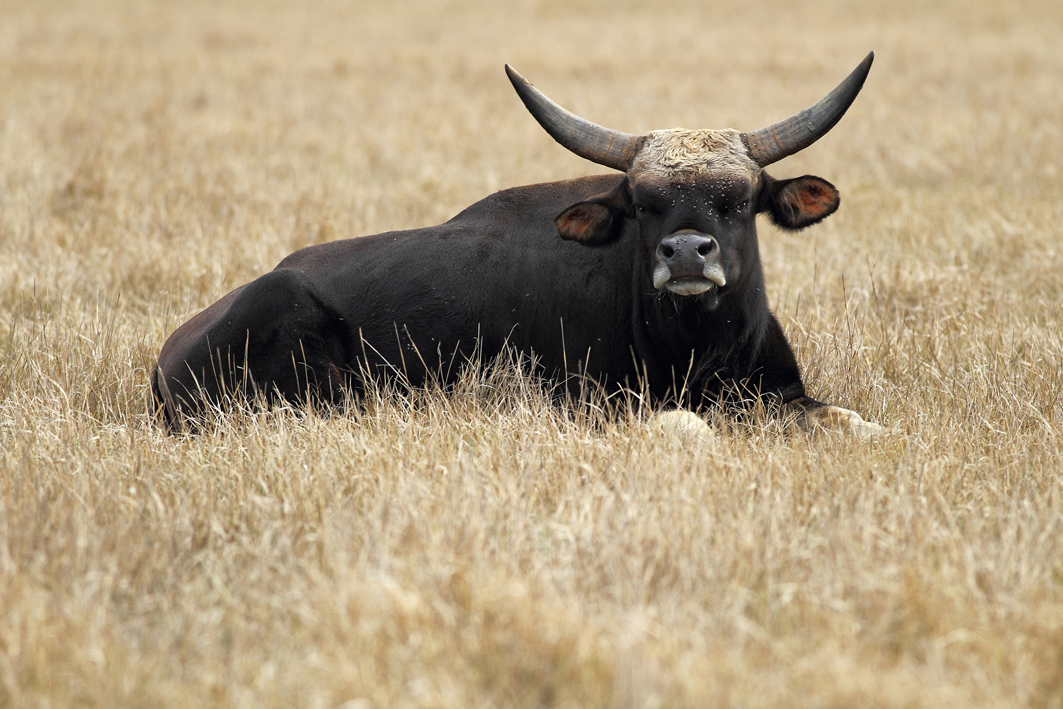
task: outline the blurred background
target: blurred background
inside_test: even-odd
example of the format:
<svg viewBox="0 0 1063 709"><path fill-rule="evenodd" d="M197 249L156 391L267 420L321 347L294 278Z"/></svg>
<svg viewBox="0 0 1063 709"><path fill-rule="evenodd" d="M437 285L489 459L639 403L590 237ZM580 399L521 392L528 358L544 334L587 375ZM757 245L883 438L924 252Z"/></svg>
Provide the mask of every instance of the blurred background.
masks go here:
<svg viewBox="0 0 1063 709"><path fill-rule="evenodd" d="M496 188L603 171L558 148L525 112L501 70L508 61L556 101L590 120L630 133L675 126L758 128L806 107L836 85L871 49L878 55L862 96L829 138L772 169L778 176L817 173L839 185L845 201L838 217L814 237L823 246L845 233L845 243L871 249L918 246L937 256L936 235L958 188L964 211L1020 228L1023 215L984 202L989 193L1039 198L1060 193L1063 53L1057 48L1063 10L1054 2L657 2L234 2L6 2L0 12L0 193L4 288L23 287L29 269L41 284L71 278L52 257L36 263L28 253L53 241L84 252L85 266L133 247L142 273L86 276L85 285L118 286L138 298L151 298L166 265L150 263L180 247L192 272L218 267L213 292L269 267L292 248L320 240L440 222ZM875 233L853 233L855 214L876 216ZM86 244L83 218L108 222Z"/></svg>

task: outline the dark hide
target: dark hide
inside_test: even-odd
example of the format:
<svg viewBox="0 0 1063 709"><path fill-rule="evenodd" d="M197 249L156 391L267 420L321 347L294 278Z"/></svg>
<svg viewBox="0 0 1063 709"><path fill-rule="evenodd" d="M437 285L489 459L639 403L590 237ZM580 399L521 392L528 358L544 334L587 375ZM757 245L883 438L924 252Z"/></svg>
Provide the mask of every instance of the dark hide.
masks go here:
<svg viewBox="0 0 1063 709"><path fill-rule="evenodd" d="M332 242L304 248L285 258L274 270L232 292L181 326L166 342L150 380L163 419L172 426L200 414L205 403L222 405L229 396L245 400L258 392L274 400L333 402L361 390L364 378L398 374L415 387L436 376L445 383L453 380L469 357L491 358L507 348L534 355L543 377L574 390L583 375L610 391L629 389L646 394L653 405L675 404L700 410L728 397L760 395L772 403L796 402L808 406L796 361L779 325L767 308L754 222L758 210L786 228L801 228L830 214L837 206L837 191L818 177L779 182L765 175L743 195L719 196L704 185L629 185L626 175L597 176L505 190L478 202L443 225ZM664 237L679 230L697 230L718 239L729 274L726 287L696 296L680 296L652 285L653 252ZM684 209L667 209L661 199L687 189Z"/></svg>

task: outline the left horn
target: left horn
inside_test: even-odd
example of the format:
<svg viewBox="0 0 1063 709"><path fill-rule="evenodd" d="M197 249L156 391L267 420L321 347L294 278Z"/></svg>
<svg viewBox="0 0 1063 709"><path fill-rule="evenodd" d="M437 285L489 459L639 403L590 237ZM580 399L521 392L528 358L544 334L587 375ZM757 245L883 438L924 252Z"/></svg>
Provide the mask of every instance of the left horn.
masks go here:
<svg viewBox="0 0 1063 709"><path fill-rule="evenodd" d="M861 90L874 58L872 51L845 80L819 102L787 119L753 132L742 134L751 156L761 167L765 167L807 147L823 136L836 125Z"/></svg>
<svg viewBox="0 0 1063 709"><path fill-rule="evenodd" d="M642 137L616 131L596 125L564 109L549 99L507 64L504 68L520 98L533 116L548 133L561 145L576 154L595 163L626 172L631 165L642 143Z"/></svg>

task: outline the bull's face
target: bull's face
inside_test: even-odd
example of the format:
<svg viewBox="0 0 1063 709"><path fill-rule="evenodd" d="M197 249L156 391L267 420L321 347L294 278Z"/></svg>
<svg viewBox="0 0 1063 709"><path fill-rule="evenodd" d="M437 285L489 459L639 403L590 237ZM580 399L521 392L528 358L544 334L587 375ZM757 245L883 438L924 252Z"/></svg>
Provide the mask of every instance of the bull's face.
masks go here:
<svg viewBox="0 0 1063 709"><path fill-rule="evenodd" d="M779 182L766 174L763 168L810 145L832 129L859 93L873 60L873 52L833 91L810 108L771 126L747 133L730 130L666 130L635 136L595 125L557 106L507 65L510 79L529 111L561 145L590 160L627 173L615 190L569 207L555 220L561 237L590 245L604 244L617 239L634 219L645 249L645 273L655 289L685 298L697 298L710 308L749 282L760 283L760 267L754 215L765 211L779 227L798 230L821 220L838 209L838 191L826 181L812 175Z"/></svg>
<svg viewBox="0 0 1063 709"><path fill-rule="evenodd" d="M809 176L780 182L768 176L750 156L740 134L734 131L697 131L677 130L655 132L647 135L626 176L615 190L569 207L555 220L561 237L592 245L613 242L633 220L643 247L642 275L655 289L686 298L698 298L705 307L713 308L730 293L739 292L749 283L759 284L760 265L755 223L756 213L767 212L775 223L787 229L799 229L819 221L836 210L840 199L834 187L820 178Z"/></svg>

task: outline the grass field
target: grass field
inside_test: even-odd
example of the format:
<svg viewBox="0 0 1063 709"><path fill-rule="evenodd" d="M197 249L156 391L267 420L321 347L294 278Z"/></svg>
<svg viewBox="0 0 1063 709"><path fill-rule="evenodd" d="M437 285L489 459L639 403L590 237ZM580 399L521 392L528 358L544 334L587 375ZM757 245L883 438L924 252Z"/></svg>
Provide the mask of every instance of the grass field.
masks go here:
<svg viewBox="0 0 1063 709"><path fill-rule="evenodd" d="M1063 705L1063 3L1045 2L558 2L157 2L5 0L0 6L0 705L15 707L711 707L1057 707ZM870 442L835 434L792 434L769 422L716 422L704 441L677 441L637 418L612 419L552 406L535 385L501 368L470 377L455 391L383 395L348 417L240 412L198 438L168 436L151 423L145 402L147 375L166 336L185 319L305 244L443 221L495 189L605 171L560 149L527 114L501 70L508 61L555 100L593 121L630 133L674 126L755 129L803 109L833 87L873 48L878 56L862 95L830 136L770 169L777 178L817 173L840 187L843 206L827 223L794 235L759 225L770 299L797 351L811 395L857 411L893 431Z"/></svg>

